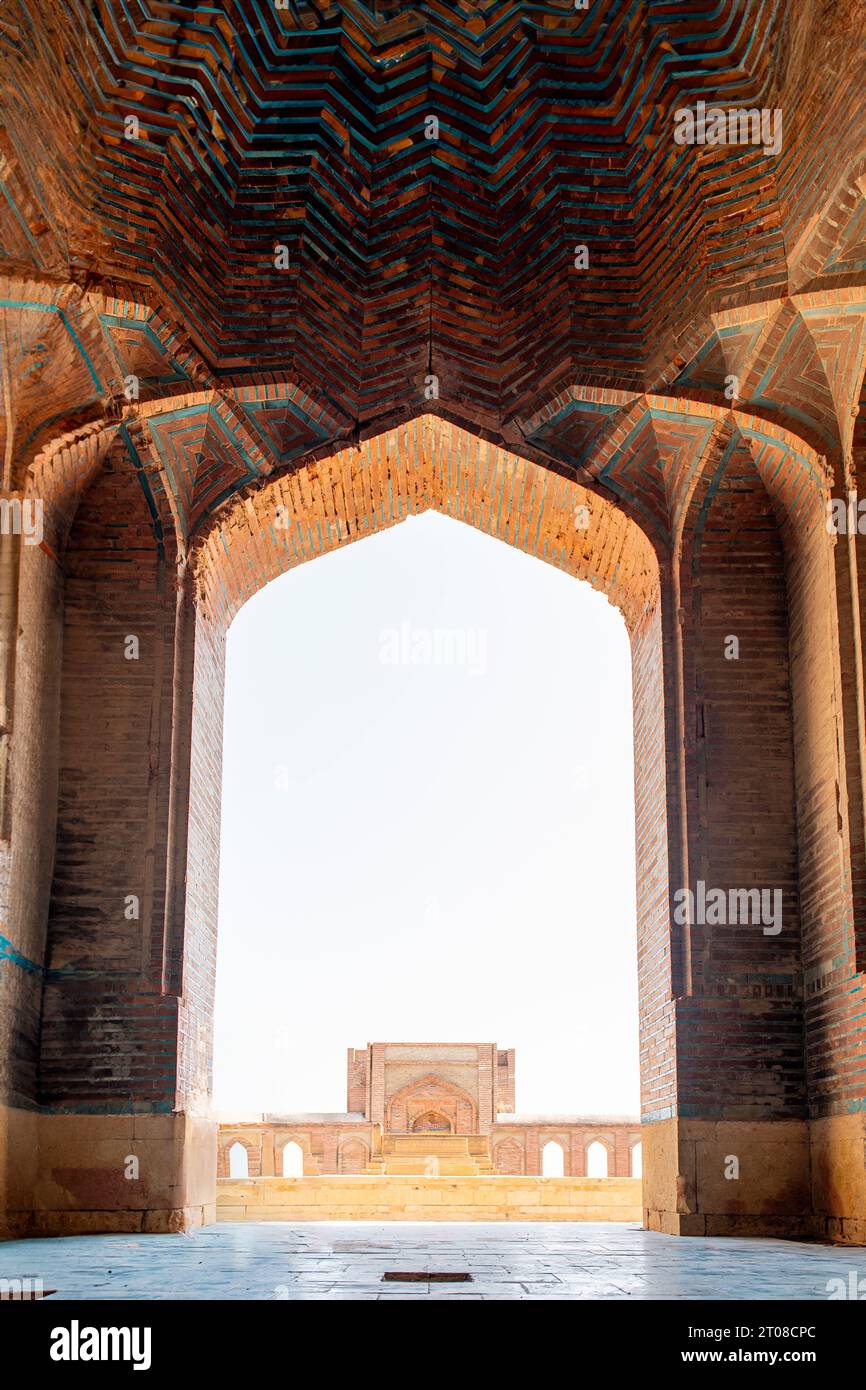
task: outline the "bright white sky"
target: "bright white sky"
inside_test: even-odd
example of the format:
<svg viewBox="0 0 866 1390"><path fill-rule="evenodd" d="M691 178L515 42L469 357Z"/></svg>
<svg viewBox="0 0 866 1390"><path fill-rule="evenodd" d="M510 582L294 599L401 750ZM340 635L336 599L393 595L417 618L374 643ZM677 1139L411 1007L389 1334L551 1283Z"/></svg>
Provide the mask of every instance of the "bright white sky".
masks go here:
<svg viewBox="0 0 866 1390"><path fill-rule="evenodd" d="M221 1113L345 1110L345 1049L372 1041L490 1041L515 1049L518 1113L639 1112L630 657L624 620L592 587L463 524L430 512L309 563L267 585L244 606L228 634L214 1102ZM437 629L449 633L461 665L419 661Z"/></svg>

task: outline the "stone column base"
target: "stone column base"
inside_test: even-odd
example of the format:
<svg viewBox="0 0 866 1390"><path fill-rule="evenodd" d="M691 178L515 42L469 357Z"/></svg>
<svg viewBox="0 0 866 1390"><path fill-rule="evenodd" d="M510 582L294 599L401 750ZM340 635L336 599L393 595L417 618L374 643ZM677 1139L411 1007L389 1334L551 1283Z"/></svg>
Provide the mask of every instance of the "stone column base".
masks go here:
<svg viewBox="0 0 866 1390"><path fill-rule="evenodd" d="M648 1229L676 1235L726 1235L801 1238L816 1235L816 1222L812 1210L809 1124L798 1120L742 1122L674 1118L643 1126L644 1224Z"/></svg>
<svg viewBox="0 0 866 1390"><path fill-rule="evenodd" d="M0 1230L14 1236L121 1232L164 1233L180 1232L215 1220L216 1184L216 1123L184 1114L154 1115L54 1115L5 1109L0 1110L0 1207L5 1211Z"/></svg>
<svg viewBox="0 0 866 1390"><path fill-rule="evenodd" d="M862 1112L813 1120L810 1124L812 1182L812 1203L815 1214L816 1235L840 1243L866 1246L866 1112Z"/></svg>

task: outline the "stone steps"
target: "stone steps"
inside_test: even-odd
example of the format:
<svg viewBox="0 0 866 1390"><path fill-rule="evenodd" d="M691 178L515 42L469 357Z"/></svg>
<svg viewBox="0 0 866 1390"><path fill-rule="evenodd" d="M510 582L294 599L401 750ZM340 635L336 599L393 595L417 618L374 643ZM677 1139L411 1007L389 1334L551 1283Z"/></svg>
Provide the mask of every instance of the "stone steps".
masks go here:
<svg viewBox="0 0 866 1390"><path fill-rule="evenodd" d="M365 1170L368 1174L433 1177L456 1176L472 1177L495 1173L489 1151L489 1138L479 1135L459 1135L429 1131L420 1133L383 1135L381 1153L373 1155Z"/></svg>

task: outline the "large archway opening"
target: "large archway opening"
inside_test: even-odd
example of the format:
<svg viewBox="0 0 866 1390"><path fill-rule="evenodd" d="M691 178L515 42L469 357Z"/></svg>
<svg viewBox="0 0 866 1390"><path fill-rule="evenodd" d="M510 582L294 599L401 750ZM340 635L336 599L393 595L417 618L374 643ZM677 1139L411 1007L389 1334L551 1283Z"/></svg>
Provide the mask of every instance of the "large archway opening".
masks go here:
<svg viewBox="0 0 866 1390"><path fill-rule="evenodd" d="M641 1018L642 1071L651 1081L649 1100L656 1103L665 1069L657 1064L672 1022L662 1003L670 994L673 950L660 944L668 928L660 909L670 892L664 734L665 708L660 572L652 544L625 512L577 484L434 417L426 417L260 487L250 498L227 509L197 554L196 571L195 685L203 698L194 697L188 882L197 885L195 904L208 942L216 933L215 843L218 839L212 771L216 755L222 755L220 710L212 691L223 688L225 632L248 599L276 577L317 556L341 549L349 541L386 529L416 513L433 512L499 539L575 578L586 580L620 610L631 645L631 738L639 752L634 768L634 817L614 832L636 847L637 935L644 941ZM292 786L292 767L272 757L269 770L286 791ZM568 766L577 763L577 781L583 774L579 746L572 751L565 726ZM579 1020L573 1017L564 1026L572 1028L578 1068L581 1039ZM597 897L591 916L597 925L605 916L604 902ZM540 1171L540 1153L524 1160L528 1171ZM187 937L197 927L187 897ZM391 623L400 659L401 624ZM581 884L571 880L568 893L572 901ZM468 633L463 630L464 660L468 660ZM591 1037L583 1039L584 1056L591 1050Z"/></svg>
<svg viewBox="0 0 866 1390"><path fill-rule="evenodd" d="M516 1052L518 1113L639 1115L631 668L627 633L621 615L591 586L432 510L382 534L274 580L246 602L231 627L227 645L214 1081L216 1111L232 1124L246 1115L340 1112L346 1108L345 1049L370 1035L396 1039L502 1038ZM413 1114L439 1109L435 1085L413 1099L395 1127L416 1130Z"/></svg>
<svg viewBox="0 0 866 1390"><path fill-rule="evenodd" d="M829 1127L804 1121L800 913L813 920L821 867L835 862L839 824L809 794L831 763L828 728L815 712L833 704L834 632L806 617L825 611L833 576L813 457L766 424L720 422L693 472L674 471L690 455L675 451L649 493L630 472L647 428L659 430L665 406L655 401L649 420L637 402L595 453L607 497L437 418L426 417L256 485L200 524L191 554L175 534L165 492L145 492L109 435L87 435L89 472L75 474L83 493L70 496L65 481L77 454L46 451L43 482L59 488L49 544L59 562L32 548L21 560L30 580L18 616L29 633L44 606L63 645L62 700L23 646L19 681L33 683L35 718L20 720L15 738L50 755L18 766L11 814L26 819L51 796L51 756L59 758L58 828L44 976L21 964L16 979L40 981L39 1086L45 1133L63 1133L65 1113L118 1113L133 1139L142 1112L159 1133L165 1180L136 1194L125 1182L112 1199L119 1209L154 1210L157 1224L207 1219L213 1209L212 1016L217 915L225 634L246 600L282 572L426 510L464 521L601 588L622 612L632 654L638 952L645 1221L676 1233L736 1232L744 1206L760 1232L811 1230L810 1140ZM715 880L728 901L784 898L784 929L681 916L681 897ZM747 1183L733 1190L724 1177L724 1157L748 1143ZM833 1184L832 1144L813 1168L823 1193ZM668 555L661 516L670 493L677 547ZM526 1167L526 1157L501 1144L504 1170ZM788 666L788 625L804 635ZM40 736L60 713L56 750ZM662 556L626 512L641 513ZM55 605L56 564L63 563L63 605ZM18 894L27 883L20 855L12 877ZM43 861L28 864L49 899ZM38 928L15 899L15 921ZM725 619L736 605L736 644ZM506 1053L484 1064L510 1070ZM671 411L672 448L682 423ZM88 1210L86 1186L71 1199Z"/></svg>

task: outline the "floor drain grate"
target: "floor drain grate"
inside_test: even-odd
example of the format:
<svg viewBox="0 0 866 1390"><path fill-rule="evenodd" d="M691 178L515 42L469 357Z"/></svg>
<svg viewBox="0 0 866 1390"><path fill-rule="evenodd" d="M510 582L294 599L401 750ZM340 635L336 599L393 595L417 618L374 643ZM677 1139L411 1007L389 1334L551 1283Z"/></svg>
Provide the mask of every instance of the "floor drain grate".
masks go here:
<svg viewBox="0 0 866 1390"><path fill-rule="evenodd" d="M383 1273L382 1281L405 1282L472 1282L472 1275L465 1272L447 1272L437 1271L433 1272L417 1271L394 1271Z"/></svg>

